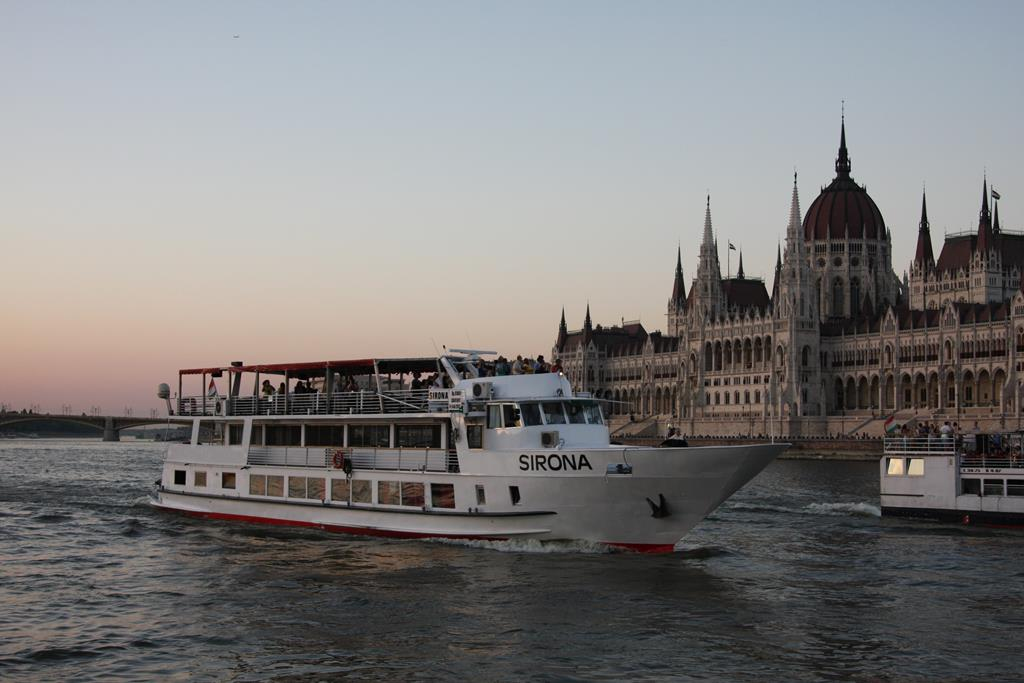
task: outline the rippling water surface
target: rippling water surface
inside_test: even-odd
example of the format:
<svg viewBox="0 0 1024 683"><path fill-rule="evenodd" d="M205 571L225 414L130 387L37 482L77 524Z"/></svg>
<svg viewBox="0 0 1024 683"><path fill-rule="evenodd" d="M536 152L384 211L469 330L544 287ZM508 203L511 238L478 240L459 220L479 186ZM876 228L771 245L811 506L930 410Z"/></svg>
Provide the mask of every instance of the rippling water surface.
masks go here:
<svg viewBox="0 0 1024 683"><path fill-rule="evenodd" d="M784 461L774 464L686 538L681 552L664 556L613 553L583 546L375 540L308 531L193 520L151 510L146 502L164 453L161 445L35 440L0 443L0 680L322 680L326 679L607 680L932 681L1020 680L1024 664L1019 642L1024 622L1024 533L879 519L876 464Z"/></svg>

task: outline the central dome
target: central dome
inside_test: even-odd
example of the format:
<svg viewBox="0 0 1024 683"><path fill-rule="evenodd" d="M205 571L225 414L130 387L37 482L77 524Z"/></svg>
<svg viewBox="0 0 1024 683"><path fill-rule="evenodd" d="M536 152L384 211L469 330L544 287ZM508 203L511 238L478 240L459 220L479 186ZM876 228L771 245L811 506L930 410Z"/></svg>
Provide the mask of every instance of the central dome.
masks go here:
<svg viewBox="0 0 1024 683"><path fill-rule="evenodd" d="M856 184L850 175L851 167L845 140L845 123L843 121L839 154L836 163L837 177L819 195L810 206L805 216L803 226L805 241L852 239L884 240L886 236L884 221L877 206L863 187Z"/></svg>

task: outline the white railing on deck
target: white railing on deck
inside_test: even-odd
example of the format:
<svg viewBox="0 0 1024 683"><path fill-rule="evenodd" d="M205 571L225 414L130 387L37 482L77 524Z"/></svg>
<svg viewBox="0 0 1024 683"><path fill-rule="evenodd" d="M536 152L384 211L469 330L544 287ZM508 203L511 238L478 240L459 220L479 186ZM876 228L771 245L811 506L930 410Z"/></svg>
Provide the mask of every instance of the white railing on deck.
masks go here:
<svg viewBox="0 0 1024 683"><path fill-rule="evenodd" d="M897 438L884 438L884 450L885 454L944 455L954 455L956 451L956 443L954 437L944 438L936 436L929 437Z"/></svg>
<svg viewBox="0 0 1024 683"><path fill-rule="evenodd" d="M329 396L323 393L307 394L291 394L287 396L277 395L270 397L231 397L228 402L228 415L332 415L398 413L428 413L428 390L397 390L378 393L370 391L340 392Z"/></svg>
<svg viewBox="0 0 1024 683"><path fill-rule="evenodd" d="M334 467L334 456L339 450L355 470L388 470L454 472L459 471L456 452L433 448L370 448L356 447L340 449L336 448L312 447L254 446L249 448L247 461L249 465L301 467Z"/></svg>

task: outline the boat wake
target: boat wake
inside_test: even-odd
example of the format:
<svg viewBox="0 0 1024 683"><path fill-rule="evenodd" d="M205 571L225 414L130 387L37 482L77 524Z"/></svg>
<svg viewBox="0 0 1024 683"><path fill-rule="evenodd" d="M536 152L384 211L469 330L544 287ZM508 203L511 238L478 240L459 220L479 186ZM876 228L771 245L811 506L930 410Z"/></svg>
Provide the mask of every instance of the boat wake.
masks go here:
<svg viewBox="0 0 1024 683"><path fill-rule="evenodd" d="M766 513L796 514L838 516L881 517L881 511L878 506L861 502L839 502L835 503L811 503L801 508L796 508L765 504L753 504L737 503L728 507L730 511Z"/></svg>
<svg viewBox="0 0 1024 683"><path fill-rule="evenodd" d="M532 554L609 554L629 551L599 543L579 540L571 541L541 541L533 539L489 540L458 539L419 539L426 542L490 550L501 552Z"/></svg>

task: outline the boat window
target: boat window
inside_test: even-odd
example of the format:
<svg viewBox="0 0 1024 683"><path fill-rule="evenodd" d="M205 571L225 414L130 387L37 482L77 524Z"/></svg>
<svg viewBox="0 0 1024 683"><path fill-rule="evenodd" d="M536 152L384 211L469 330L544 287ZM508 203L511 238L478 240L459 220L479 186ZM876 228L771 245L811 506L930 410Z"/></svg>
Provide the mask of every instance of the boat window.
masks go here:
<svg viewBox="0 0 1024 683"><path fill-rule="evenodd" d="M267 491L266 495L271 496L280 497L284 497L284 479L283 475L267 475Z"/></svg>
<svg viewBox="0 0 1024 683"><path fill-rule="evenodd" d="M372 503L372 492L371 481L367 480L353 480L351 483L351 498L353 503Z"/></svg>
<svg viewBox="0 0 1024 683"><path fill-rule="evenodd" d="M229 445L240 445L242 442L243 431L244 425L240 424L229 424Z"/></svg>
<svg viewBox="0 0 1024 683"><path fill-rule="evenodd" d="M961 494L970 495L980 495L981 491L980 483L981 479L971 478L963 478L961 481Z"/></svg>
<svg viewBox="0 0 1024 683"><path fill-rule="evenodd" d="M404 506L423 507L425 503L424 487L423 483L417 482L402 482L401 487L401 504Z"/></svg>
<svg viewBox="0 0 1024 683"><path fill-rule="evenodd" d="M316 425L310 424L306 426L306 446L340 447L344 445L344 425Z"/></svg>
<svg viewBox="0 0 1024 683"><path fill-rule="evenodd" d="M348 479L332 479L331 486L331 500L335 502L348 502L350 487Z"/></svg>
<svg viewBox="0 0 1024 683"><path fill-rule="evenodd" d="M261 475L251 474L249 477L249 494L253 495L266 496L266 475Z"/></svg>
<svg viewBox="0 0 1024 683"><path fill-rule="evenodd" d="M212 420L201 420L200 425L197 444L219 445L223 444L223 424Z"/></svg>
<svg viewBox="0 0 1024 683"><path fill-rule="evenodd" d="M584 407L588 423L600 425L604 423L600 406L597 402L585 402Z"/></svg>
<svg viewBox="0 0 1024 683"><path fill-rule="evenodd" d="M512 505L519 505L521 501L520 492L518 486L509 486L510 497Z"/></svg>
<svg viewBox="0 0 1024 683"><path fill-rule="evenodd" d="M174 485L179 486L185 486L186 482L186 470L174 470Z"/></svg>
<svg viewBox="0 0 1024 683"><path fill-rule="evenodd" d="M389 505L400 505L400 484L396 481L378 481L378 504Z"/></svg>
<svg viewBox="0 0 1024 683"><path fill-rule="evenodd" d="M424 425L397 425L396 430L396 446L407 448L441 448L441 425Z"/></svg>
<svg viewBox="0 0 1024 683"><path fill-rule="evenodd" d="M295 498L306 498L306 481L305 477L288 477L288 497Z"/></svg>
<svg viewBox="0 0 1024 683"><path fill-rule="evenodd" d="M454 484L447 484L431 483L431 503L432 507L454 509L455 507Z"/></svg>
<svg viewBox="0 0 1024 683"><path fill-rule="evenodd" d="M568 418L568 422L571 424L585 424L586 422L584 408L581 402L575 401L565 402L565 407Z"/></svg>
<svg viewBox="0 0 1024 683"><path fill-rule="evenodd" d="M540 405L537 403L523 403L519 405L524 426L538 426L542 425Z"/></svg>
<svg viewBox="0 0 1024 683"><path fill-rule="evenodd" d="M501 405L497 404L488 405L487 418L487 429L496 429L502 427L502 416Z"/></svg>
<svg viewBox="0 0 1024 683"><path fill-rule="evenodd" d="M307 497L311 499L323 500L325 497L325 478L311 477L307 479Z"/></svg>
<svg viewBox="0 0 1024 683"><path fill-rule="evenodd" d="M389 425L351 425L349 428L349 446L386 448L390 446L390 429Z"/></svg>
<svg viewBox="0 0 1024 683"><path fill-rule="evenodd" d="M1001 479L984 479L983 495L988 496L1004 496L1004 481Z"/></svg>
<svg viewBox="0 0 1024 683"><path fill-rule="evenodd" d="M232 472L222 472L222 489L236 489L236 473Z"/></svg>
<svg viewBox="0 0 1024 683"><path fill-rule="evenodd" d="M263 446L263 425L253 425L250 440L250 445L255 446Z"/></svg>
<svg viewBox="0 0 1024 683"><path fill-rule="evenodd" d="M503 422L505 428L523 427L519 409L516 404L502 404Z"/></svg>
<svg viewBox="0 0 1024 683"><path fill-rule="evenodd" d="M546 424L550 425L555 424L565 424L566 421L561 402L546 402L542 404Z"/></svg>
<svg viewBox="0 0 1024 683"><path fill-rule="evenodd" d="M483 449L483 425L479 424L466 424L467 442L469 449Z"/></svg>
<svg viewBox="0 0 1024 683"><path fill-rule="evenodd" d="M205 488L207 484L207 475L206 471L195 471L193 478L194 479L193 484L196 487L200 487Z"/></svg>
<svg viewBox="0 0 1024 683"><path fill-rule="evenodd" d="M1024 480L1007 479L1006 483L1007 487L1007 496L1024 496Z"/></svg>
<svg viewBox="0 0 1024 683"><path fill-rule="evenodd" d="M301 425L266 425L265 430L266 446L299 446L301 442Z"/></svg>
<svg viewBox="0 0 1024 683"><path fill-rule="evenodd" d="M486 505L486 501L485 486L477 484L475 488L476 488L476 498L478 506L482 505Z"/></svg>
<svg viewBox="0 0 1024 683"><path fill-rule="evenodd" d="M900 476L904 474L904 459L892 457L893 458L887 458L887 476Z"/></svg>
<svg viewBox="0 0 1024 683"><path fill-rule="evenodd" d="M924 458L909 458L907 461L907 476L922 476L924 473Z"/></svg>

